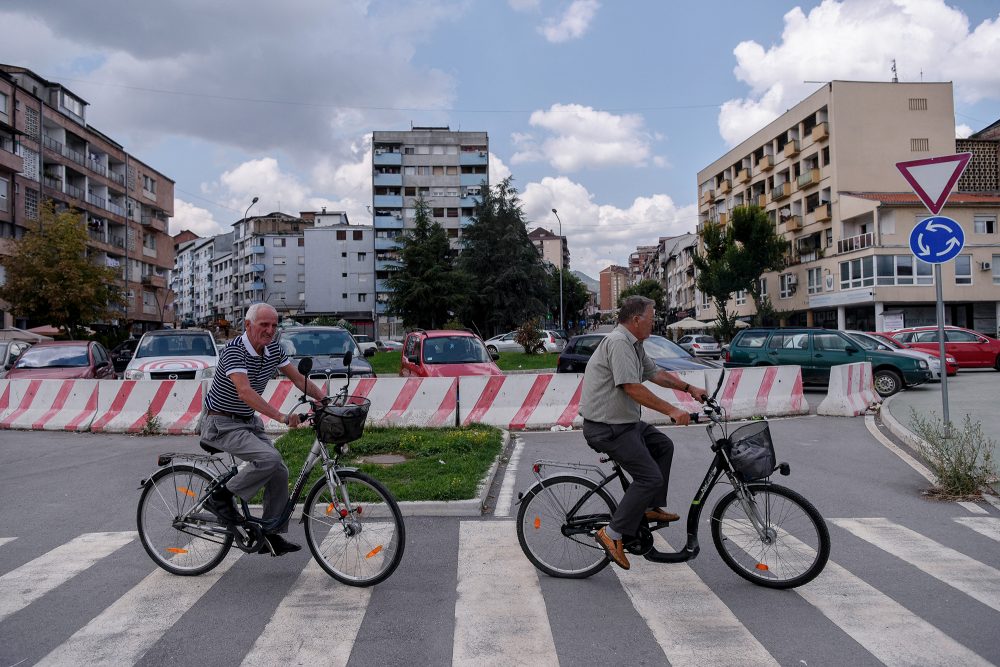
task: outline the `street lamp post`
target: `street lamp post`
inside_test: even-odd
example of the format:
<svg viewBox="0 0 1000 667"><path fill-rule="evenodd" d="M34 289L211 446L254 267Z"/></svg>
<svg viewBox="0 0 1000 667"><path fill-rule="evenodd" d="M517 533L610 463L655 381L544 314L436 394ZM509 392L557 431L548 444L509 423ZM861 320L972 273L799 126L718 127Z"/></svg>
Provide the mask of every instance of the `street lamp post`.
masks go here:
<svg viewBox="0 0 1000 667"><path fill-rule="evenodd" d="M251 203L248 206L245 212L244 216L243 221L247 226L245 231L249 232L249 226L247 222L247 218L249 211L252 206L258 202L259 198L257 196L253 196Z"/></svg>
<svg viewBox="0 0 1000 667"><path fill-rule="evenodd" d="M555 207L551 209L558 221L559 229L560 244L559 251L559 273L560 317L560 330L565 330L564 322L563 305L563 244L564 240L561 231L561 220Z"/></svg>

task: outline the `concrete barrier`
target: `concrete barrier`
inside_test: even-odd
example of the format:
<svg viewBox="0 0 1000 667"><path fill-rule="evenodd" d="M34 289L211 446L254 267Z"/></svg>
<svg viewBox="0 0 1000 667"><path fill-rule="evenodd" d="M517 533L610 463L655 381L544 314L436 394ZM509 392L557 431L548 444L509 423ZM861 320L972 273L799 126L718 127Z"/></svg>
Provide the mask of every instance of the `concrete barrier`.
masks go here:
<svg viewBox="0 0 1000 667"><path fill-rule="evenodd" d="M838 416L860 416L865 414L871 406L881 403L882 399L874 389L872 368L870 362L859 362L835 366L831 370L827 395L819 405L817 411L819 415Z"/></svg>
<svg viewBox="0 0 1000 667"><path fill-rule="evenodd" d="M375 426L417 426L422 427L455 426L458 407L459 378L365 378L352 380L348 395L368 398L371 402L367 424ZM331 384L332 393L338 391L342 385L335 380Z"/></svg>
<svg viewBox="0 0 1000 667"><path fill-rule="evenodd" d="M0 420L2 420L10 410L10 381L5 379L0 379Z"/></svg>
<svg viewBox="0 0 1000 667"><path fill-rule="evenodd" d="M762 416L772 417L809 414L809 406L803 392L800 366L765 366L759 367L725 369L724 384L716 398L724 409L727 418L740 419ZM713 392L723 369L710 369L705 372L708 394Z"/></svg>
<svg viewBox="0 0 1000 667"><path fill-rule="evenodd" d="M127 380L121 382L101 381L99 385L97 413L91 425L91 430L95 432L130 433L142 432L147 422L147 414L157 417L159 432L170 434L192 434L198 432L202 410L203 394L201 380L163 380L133 381Z"/></svg>
<svg viewBox="0 0 1000 667"><path fill-rule="evenodd" d="M689 393L674 389L663 388L651 382L646 382L643 384L659 397L689 413L701 412L701 405ZM705 372L697 370L676 372L674 374L682 378L684 382L707 389ZM641 419L650 424L671 424L670 418L658 411L643 407L641 411Z"/></svg>
<svg viewBox="0 0 1000 667"><path fill-rule="evenodd" d="M297 389L290 379L275 379L268 382L262 397L268 404L277 409L283 414L288 414L295 407L302 395L301 389ZM276 434L288 432L288 427L279 421L258 414L262 420L266 432ZM322 390L327 391L327 381L314 379L313 383L318 385ZM210 386L211 380L207 380L203 390L207 393ZM297 411L304 412L304 408Z"/></svg>
<svg viewBox="0 0 1000 667"><path fill-rule="evenodd" d="M522 430L526 428L548 428L554 426L582 426L582 418L577 414L582 390L582 374L540 374L535 375L491 376L467 376L459 378L459 419L462 424L483 423L511 430Z"/></svg>
<svg viewBox="0 0 1000 667"><path fill-rule="evenodd" d="M7 381L7 399L0 399L0 429L87 431L97 413L99 384L103 381L78 379L60 380L38 380L17 379ZM1 407L6 402L8 409ZM0 394L6 393L1 388Z"/></svg>

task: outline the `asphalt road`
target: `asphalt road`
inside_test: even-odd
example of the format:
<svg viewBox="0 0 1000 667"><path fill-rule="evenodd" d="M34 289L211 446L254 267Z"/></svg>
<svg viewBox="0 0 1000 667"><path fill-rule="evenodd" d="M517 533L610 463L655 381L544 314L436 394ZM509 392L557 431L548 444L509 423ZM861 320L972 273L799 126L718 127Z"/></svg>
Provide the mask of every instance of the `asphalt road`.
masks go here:
<svg viewBox="0 0 1000 667"><path fill-rule="evenodd" d="M995 630L1000 624L1000 511L986 504L967 506L922 498L927 482L869 435L863 420L811 416L771 422L778 458L791 464L792 475L776 480L802 493L827 517L833 542L831 564L816 582L796 591L773 591L753 586L732 573L716 554L705 522L721 488L703 514L700 557L687 565L637 562L629 573L609 567L588 580L557 580L537 573L519 550L513 528L516 494L533 483L530 465L536 458L597 462L578 432L521 433L515 441L517 466L508 466L509 483L499 479L486 516L470 518L407 517L407 550L398 572L375 589L350 589L312 571L308 551L277 558L247 554L203 577L178 578L156 569L134 537L138 480L152 470L159 452L194 448L194 438L7 432L0 433L0 667L17 664L264 664L312 662L355 665L548 664L556 663L860 665L879 664L984 664L1000 662ZM703 426L666 429L677 445L669 506L683 514L704 472L710 455ZM674 548L684 540L681 526L663 532ZM301 528L294 522L289 536L302 541ZM108 533L85 543L77 538L92 533Z"/></svg>

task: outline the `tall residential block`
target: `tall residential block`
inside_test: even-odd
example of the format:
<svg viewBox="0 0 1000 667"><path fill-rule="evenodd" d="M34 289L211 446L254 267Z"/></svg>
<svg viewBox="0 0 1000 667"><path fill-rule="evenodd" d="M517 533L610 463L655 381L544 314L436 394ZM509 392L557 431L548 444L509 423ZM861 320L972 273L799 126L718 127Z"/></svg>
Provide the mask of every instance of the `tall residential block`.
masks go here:
<svg viewBox="0 0 1000 667"><path fill-rule="evenodd" d="M600 311L605 314L612 314L616 312L619 295L628 287L629 283L630 272L628 268L616 265L611 265L600 271L599 277L600 288L599 303Z"/></svg>
<svg viewBox="0 0 1000 667"><path fill-rule="evenodd" d="M555 234L551 231L542 227L538 227L529 232L528 236L543 260L556 267L567 271L571 270L569 250L566 237Z"/></svg>

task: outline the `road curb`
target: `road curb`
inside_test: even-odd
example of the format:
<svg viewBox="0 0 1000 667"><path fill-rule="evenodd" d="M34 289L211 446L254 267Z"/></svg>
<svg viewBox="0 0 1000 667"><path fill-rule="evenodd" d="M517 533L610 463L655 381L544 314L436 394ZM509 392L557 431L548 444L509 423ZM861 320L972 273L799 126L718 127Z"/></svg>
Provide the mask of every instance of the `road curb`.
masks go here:
<svg viewBox="0 0 1000 667"><path fill-rule="evenodd" d="M891 414L890 407L896 396L894 395L884 399L879 414L880 419L885 427L896 437L909 446L915 448L918 452L923 447L927 445L925 441L905 427Z"/></svg>

